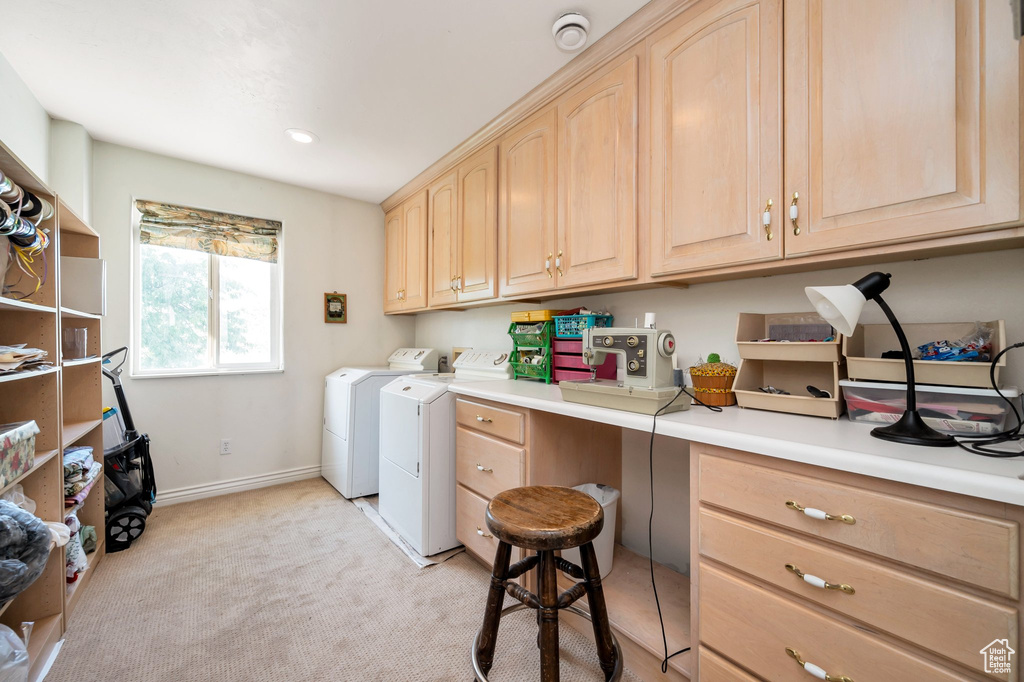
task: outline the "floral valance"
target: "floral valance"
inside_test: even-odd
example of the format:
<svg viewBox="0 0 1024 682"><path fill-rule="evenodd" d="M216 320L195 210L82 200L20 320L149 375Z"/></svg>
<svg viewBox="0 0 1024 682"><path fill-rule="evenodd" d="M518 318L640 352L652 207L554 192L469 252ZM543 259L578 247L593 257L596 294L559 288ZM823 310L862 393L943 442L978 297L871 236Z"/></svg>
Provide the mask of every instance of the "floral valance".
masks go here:
<svg viewBox="0 0 1024 682"><path fill-rule="evenodd" d="M272 263L277 263L279 245L278 241L282 228L281 222L141 200L136 200L136 206L141 213L140 226L140 243L197 251L224 256L236 257Z"/></svg>

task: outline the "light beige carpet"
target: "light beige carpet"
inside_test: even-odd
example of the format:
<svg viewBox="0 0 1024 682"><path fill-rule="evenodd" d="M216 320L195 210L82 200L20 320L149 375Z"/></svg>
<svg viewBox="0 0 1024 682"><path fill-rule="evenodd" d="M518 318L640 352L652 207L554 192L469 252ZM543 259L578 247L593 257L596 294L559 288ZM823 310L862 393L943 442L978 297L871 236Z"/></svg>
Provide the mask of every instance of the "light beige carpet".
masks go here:
<svg viewBox="0 0 1024 682"><path fill-rule="evenodd" d="M105 557L71 618L63 650L46 680L52 682L291 682L369 680L472 680L468 649L481 620L488 579L487 570L463 553L442 564L419 569L357 509L320 478L254 491L155 509L145 534L131 550ZM492 680L525 681L540 679L533 612L517 612L503 622ZM580 634L565 626L561 632L562 680L602 680L593 646Z"/></svg>

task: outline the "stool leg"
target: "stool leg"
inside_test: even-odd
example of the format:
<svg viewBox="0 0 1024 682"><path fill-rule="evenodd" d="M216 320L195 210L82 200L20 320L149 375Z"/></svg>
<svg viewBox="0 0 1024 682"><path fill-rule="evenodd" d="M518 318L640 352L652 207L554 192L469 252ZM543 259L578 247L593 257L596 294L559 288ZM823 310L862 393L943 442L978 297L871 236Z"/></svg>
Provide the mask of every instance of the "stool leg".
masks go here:
<svg viewBox="0 0 1024 682"><path fill-rule="evenodd" d="M558 592L554 551L542 551L538 571L540 608L541 682L559 682L558 610L557 606Z"/></svg>
<svg viewBox="0 0 1024 682"><path fill-rule="evenodd" d="M606 681L610 679L615 667L615 652L612 640L597 558L592 543L586 543L580 547L581 562L588 588L587 593L596 645L601 667L605 675Z"/></svg>
<svg viewBox="0 0 1024 682"><path fill-rule="evenodd" d="M511 546L503 542L499 542L494 561L479 644L477 652L477 656L481 667L485 673L489 672L493 664L493 660L504 597L506 593L504 587L510 563L511 553Z"/></svg>

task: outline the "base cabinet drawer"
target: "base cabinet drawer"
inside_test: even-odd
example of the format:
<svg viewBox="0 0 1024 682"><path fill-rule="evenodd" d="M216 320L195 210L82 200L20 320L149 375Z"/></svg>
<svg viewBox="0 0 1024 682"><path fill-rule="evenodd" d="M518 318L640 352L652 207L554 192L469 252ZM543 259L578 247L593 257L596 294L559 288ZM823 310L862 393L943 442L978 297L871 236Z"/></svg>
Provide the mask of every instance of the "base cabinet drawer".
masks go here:
<svg viewBox="0 0 1024 682"><path fill-rule="evenodd" d="M1018 523L863 489L840 483L764 467L749 463L702 453L699 462L699 489L702 502L901 562L1014 598L1018 596Z"/></svg>
<svg viewBox="0 0 1024 682"><path fill-rule="evenodd" d="M498 540L492 536L486 525L486 510L489 500L475 493L461 485L456 485L456 538L465 545L466 549L489 565L493 563L498 544ZM518 548L512 548L512 562L518 561L521 557L522 550Z"/></svg>
<svg viewBox="0 0 1024 682"><path fill-rule="evenodd" d="M525 414L515 411L475 402L459 398L456 402L456 424L472 429L521 445L525 443Z"/></svg>
<svg viewBox="0 0 1024 682"><path fill-rule="evenodd" d="M456 481L486 498L489 498L502 491L521 486L523 469L526 451L522 448L486 436L459 426L456 430Z"/></svg>
<svg viewBox="0 0 1024 682"><path fill-rule="evenodd" d="M759 682L757 679L702 645L699 649L700 682Z"/></svg>
<svg viewBox="0 0 1024 682"><path fill-rule="evenodd" d="M883 631L950 658L983 674L983 660L978 652L994 639L1007 639L1012 649L1018 648L1018 611L894 569L886 565L712 510L702 509L699 513L699 548L700 554L834 610Z"/></svg>
<svg viewBox="0 0 1024 682"><path fill-rule="evenodd" d="M798 682L815 679L814 666L836 679L846 676L856 682L928 680L932 682L945 682L964 678L859 630L822 615L790 599L753 585L749 581L702 562L699 571L700 641L765 680Z"/></svg>

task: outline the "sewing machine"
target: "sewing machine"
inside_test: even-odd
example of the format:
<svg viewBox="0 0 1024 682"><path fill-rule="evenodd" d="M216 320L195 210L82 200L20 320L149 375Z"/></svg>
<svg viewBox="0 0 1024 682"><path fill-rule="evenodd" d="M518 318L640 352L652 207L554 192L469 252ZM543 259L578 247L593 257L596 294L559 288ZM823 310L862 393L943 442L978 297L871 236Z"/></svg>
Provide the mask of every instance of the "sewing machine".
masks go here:
<svg viewBox="0 0 1024 682"><path fill-rule="evenodd" d="M686 410L690 405L690 395L684 394L676 398L679 388L674 385L672 359L675 349L675 340L671 332L650 328L595 328L584 329L582 340L584 363L592 367L592 377L589 381L563 381L559 384L563 399L567 401L648 414L652 414L668 406L663 412ZM593 378L596 367L602 365L608 354L622 355L625 377L623 381Z"/></svg>

